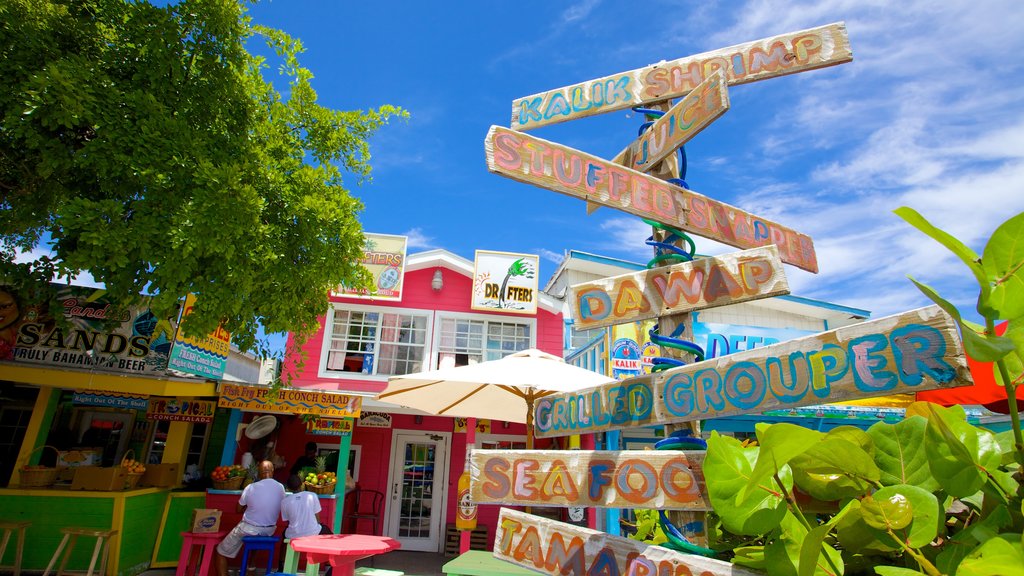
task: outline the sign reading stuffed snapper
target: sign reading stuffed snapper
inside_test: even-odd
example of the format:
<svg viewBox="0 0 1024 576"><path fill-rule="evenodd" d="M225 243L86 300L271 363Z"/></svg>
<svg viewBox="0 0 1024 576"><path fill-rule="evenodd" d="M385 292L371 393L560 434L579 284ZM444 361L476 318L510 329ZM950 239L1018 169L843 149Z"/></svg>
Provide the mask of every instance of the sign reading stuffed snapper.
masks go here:
<svg viewBox="0 0 1024 576"><path fill-rule="evenodd" d="M935 305L909 312L740 353L616 383L542 398L535 405L536 436L545 437L680 422L785 408L972 384L953 320Z"/></svg>

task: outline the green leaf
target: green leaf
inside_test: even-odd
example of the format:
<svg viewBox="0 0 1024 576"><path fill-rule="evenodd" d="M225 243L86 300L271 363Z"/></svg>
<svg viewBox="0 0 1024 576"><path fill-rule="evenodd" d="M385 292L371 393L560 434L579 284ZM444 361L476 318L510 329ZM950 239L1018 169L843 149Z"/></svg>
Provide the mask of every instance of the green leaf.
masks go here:
<svg viewBox="0 0 1024 576"><path fill-rule="evenodd" d="M881 576L919 576L925 573L909 568L894 566L877 566L873 569Z"/></svg>
<svg viewBox="0 0 1024 576"><path fill-rule="evenodd" d="M943 547L942 551L936 558L935 565L943 574L955 574L961 561L965 558L981 543L996 537L1002 528L1010 525L1012 520L1009 511L1004 507L997 507L988 514L955 534Z"/></svg>
<svg viewBox="0 0 1024 576"><path fill-rule="evenodd" d="M1004 338L1008 338L1014 343L1015 349L1002 359L1008 375L1011 381L1018 385L1024 383L1024 321L1017 321L1009 324L1003 335ZM998 369L994 366L986 369L992 370L996 382L1000 385L1005 386L1002 375Z"/></svg>
<svg viewBox="0 0 1024 576"><path fill-rule="evenodd" d="M850 512L837 523L836 528L838 539L843 548L856 552L891 552L899 549L895 542L884 532L871 527L865 522L861 513L861 500L855 500L850 503Z"/></svg>
<svg viewBox="0 0 1024 576"><path fill-rule="evenodd" d="M766 568L764 546L741 546L733 549L734 556L731 561L736 564L759 570L763 570Z"/></svg>
<svg viewBox="0 0 1024 576"><path fill-rule="evenodd" d="M925 449L930 469L933 475L945 491L955 497L969 496L980 490L987 479L986 470L995 470L1001 462L1001 454L993 433L973 427L959 418L957 414L930 403L927 408L930 412L926 434L927 439Z"/></svg>
<svg viewBox="0 0 1024 576"><path fill-rule="evenodd" d="M907 207L901 207L894 210L895 214L948 249L962 261L975 276L981 286L987 286L987 281L978 256L973 250L951 235L933 225L914 209Z"/></svg>
<svg viewBox="0 0 1024 576"><path fill-rule="evenodd" d="M822 433L799 426L787 423L777 423L758 429L757 435L760 446L760 452L750 478L744 491L748 493L765 482L784 467L794 457L806 451L815 443L824 437Z"/></svg>
<svg viewBox="0 0 1024 576"><path fill-rule="evenodd" d="M989 239L983 252L982 264L984 272L993 285L989 299L989 304L998 314L995 318L1011 320L1024 316L1024 213L1019 213L1006 221L995 230Z"/></svg>
<svg viewBox="0 0 1024 576"><path fill-rule="evenodd" d="M919 548L925 547L934 540L939 533L941 523L945 520L945 514L940 508L938 500L934 494L921 488L910 485L886 486L875 493L875 499L882 498L890 501L897 495L909 504L912 517L910 523L902 528L894 528L900 539L912 547Z"/></svg>
<svg viewBox="0 0 1024 576"><path fill-rule="evenodd" d="M819 568L828 567L825 573L832 574L831 569L827 562L825 554L834 559L833 553L837 551L833 548L824 544L824 540L835 526L853 507L853 500L827 522L814 528L808 533L801 545L799 560L798 576L811 576L819 571ZM835 565L841 568L841 563Z"/></svg>
<svg viewBox="0 0 1024 576"><path fill-rule="evenodd" d="M975 360L983 362L992 362L1001 358L1015 349L1013 342L1006 338L993 335L981 335L969 326L965 325L957 308L952 304L941 297L930 287L911 278L910 279L918 288L924 294L955 319L959 326L965 352Z"/></svg>
<svg viewBox="0 0 1024 576"><path fill-rule="evenodd" d="M909 500L903 495L897 492L887 496L880 494L866 496L861 499L861 516L870 527L882 530L896 530L901 529L909 525L913 517L913 511Z"/></svg>
<svg viewBox="0 0 1024 576"><path fill-rule="evenodd" d="M926 435L927 419L920 416L911 416L895 424L879 422L871 426L866 433L874 440L875 450L875 461L881 471L880 482L884 485L911 484L932 492L940 486L931 473L924 447Z"/></svg>
<svg viewBox="0 0 1024 576"><path fill-rule="evenodd" d="M792 458L790 464L795 484L816 499L828 501L861 496L870 490L879 479L881 472L870 455L860 446L845 440L852 435L842 434L824 436L819 442L810 446L807 451ZM865 433L864 438L871 443Z"/></svg>
<svg viewBox="0 0 1024 576"><path fill-rule="evenodd" d="M1019 534L1010 534L989 540L980 546L970 554L961 562L957 571L957 576L1001 576L1024 573L1024 552Z"/></svg>
<svg viewBox="0 0 1024 576"><path fill-rule="evenodd" d="M769 479L742 497L754 465L759 456L757 447L744 448L737 439L713 432L708 441L708 448L704 463L704 472L709 499L727 531L741 535L760 535L768 533L778 526L786 510L785 500L774 479ZM792 477L788 467L779 475L789 490L792 484Z"/></svg>

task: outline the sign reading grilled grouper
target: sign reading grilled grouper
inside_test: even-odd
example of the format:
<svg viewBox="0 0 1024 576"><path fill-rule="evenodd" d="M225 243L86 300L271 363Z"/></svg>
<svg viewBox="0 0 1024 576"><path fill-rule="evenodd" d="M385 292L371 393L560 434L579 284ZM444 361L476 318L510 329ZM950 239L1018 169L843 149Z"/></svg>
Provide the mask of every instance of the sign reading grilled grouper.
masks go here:
<svg viewBox="0 0 1024 576"><path fill-rule="evenodd" d="M782 261L812 272L817 272L816 256L811 238L794 230L690 190L683 189L657 178L570 148L498 126L492 126L485 139L485 152L488 168L491 172L522 182L627 212L742 249L747 249L773 244L777 245Z"/></svg>
<svg viewBox="0 0 1024 576"><path fill-rule="evenodd" d="M598 387L548 396L535 402L535 432L538 438L681 422L861 398L968 385L972 383L954 321L936 305L896 315L706 361Z"/></svg>

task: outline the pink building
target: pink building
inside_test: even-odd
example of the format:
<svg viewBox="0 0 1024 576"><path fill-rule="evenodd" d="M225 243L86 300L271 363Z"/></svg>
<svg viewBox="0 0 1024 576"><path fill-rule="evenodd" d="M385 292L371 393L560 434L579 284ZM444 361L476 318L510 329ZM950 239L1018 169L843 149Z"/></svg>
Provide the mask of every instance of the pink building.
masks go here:
<svg viewBox="0 0 1024 576"><path fill-rule="evenodd" d="M378 532L400 540L404 550L443 551L447 526L455 522L456 484L465 464L465 424L453 418L433 416L371 399L386 386L389 376L498 359L513 352L533 347L561 357L563 350L563 322L560 301L539 291L535 315L475 310L471 308L474 263L442 249L408 255L400 301L331 297L332 308L320 322L320 330L301 347L303 359L290 352L283 371L291 386L336 390L364 396L363 416L357 420L351 439L350 469L361 488L381 491L385 496ZM300 418L292 418L282 423L278 452L291 463L300 456L307 441L317 441L323 452L338 449L337 437L308 435ZM520 424L492 421L478 423L477 447L525 447L525 427ZM478 527L486 527L491 544L498 510L496 506L481 506L478 515ZM370 532L373 526L367 521L355 527L343 526L346 531Z"/></svg>

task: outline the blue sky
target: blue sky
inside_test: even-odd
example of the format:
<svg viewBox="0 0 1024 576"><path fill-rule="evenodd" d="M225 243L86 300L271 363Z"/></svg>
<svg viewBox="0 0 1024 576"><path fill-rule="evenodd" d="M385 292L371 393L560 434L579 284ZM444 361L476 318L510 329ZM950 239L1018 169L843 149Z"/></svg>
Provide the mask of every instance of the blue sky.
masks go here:
<svg viewBox="0 0 1024 576"><path fill-rule="evenodd" d="M854 56L853 63L730 88L731 110L687 145L689 185L696 190L812 236L821 269L817 276L786 266L793 293L872 311L874 318L927 304L905 277L908 273L931 284L959 304L972 309L972 279L961 265L890 212L908 204L977 250L998 224L1024 208L1024 72L1019 55L1024 52L1024 12L1017 1L894 2L853 0L717 2L651 1L641 11L634 2L357 2L277 0L252 7L254 20L300 37L307 51L301 60L315 75L314 84L324 105L342 110L393 104L408 109L411 119L388 126L372 139L373 182L351 188L367 207L361 217L366 231L410 236L410 252L441 247L472 260L475 248L540 254L542 286L569 248L642 262L650 256L643 242L651 229L635 217L606 207L589 217L581 201L488 173L482 144L489 125L507 125L515 98L714 49L839 21L846 23ZM634 139L641 118L628 110L533 129L530 134L608 159ZM695 237L699 253L720 254L734 249Z"/></svg>

